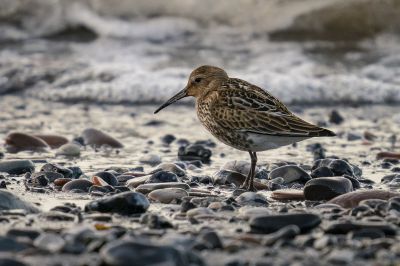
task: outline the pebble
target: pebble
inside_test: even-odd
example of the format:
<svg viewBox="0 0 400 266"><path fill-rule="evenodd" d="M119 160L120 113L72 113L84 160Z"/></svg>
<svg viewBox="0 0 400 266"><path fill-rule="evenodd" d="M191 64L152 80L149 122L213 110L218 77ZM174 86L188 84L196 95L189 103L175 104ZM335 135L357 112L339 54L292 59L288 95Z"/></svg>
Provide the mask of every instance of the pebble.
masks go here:
<svg viewBox="0 0 400 266"><path fill-rule="evenodd" d="M55 234L44 233L37 237L34 242L34 246L42 250L49 251L47 252L55 253L61 251L65 244L65 240L60 236Z"/></svg>
<svg viewBox="0 0 400 266"><path fill-rule="evenodd" d="M112 186L116 186L120 184L119 183L117 179L113 173L106 171L101 171L103 172L98 172L94 174L94 177L99 177L103 180L108 184Z"/></svg>
<svg viewBox="0 0 400 266"><path fill-rule="evenodd" d="M208 163L212 154L211 150L207 148L206 148L201 144L190 144L186 146L181 146L178 151L178 158L183 161L199 160L204 163Z"/></svg>
<svg viewBox="0 0 400 266"><path fill-rule="evenodd" d="M40 176L42 176L46 177L49 181L49 182L53 182L57 179L60 179L64 177L62 174L54 172L47 172L41 171L39 172L35 172L31 174L31 179L34 179Z"/></svg>
<svg viewBox="0 0 400 266"><path fill-rule="evenodd" d="M268 235L264 237L262 241L262 245L267 246L271 246L280 240L290 240L294 238L298 235L300 234L300 229L298 226L294 225L288 225L284 227L275 232Z"/></svg>
<svg viewBox="0 0 400 266"><path fill-rule="evenodd" d="M209 216L213 216L216 214L211 209L204 207L199 207L191 209L186 212L187 217L192 218L200 217L203 216L207 217Z"/></svg>
<svg viewBox="0 0 400 266"><path fill-rule="evenodd" d="M0 265L5 266L27 266L27 264L23 263L23 262L16 259L17 258L7 257L2 257L4 256L0 257Z"/></svg>
<svg viewBox="0 0 400 266"><path fill-rule="evenodd" d="M89 192L89 188L94 185L93 184L92 182L86 179L77 179L70 181L63 186L62 189L63 192L71 192L74 190L80 190L85 192Z"/></svg>
<svg viewBox="0 0 400 266"><path fill-rule="evenodd" d="M54 180L54 184L57 186L61 187L65 185L67 183L71 181L73 179L67 178L56 178L58 179Z"/></svg>
<svg viewBox="0 0 400 266"><path fill-rule="evenodd" d="M145 175L145 176L134 177L130 179L126 182L126 186L131 189L134 189L140 185L144 184L150 177L149 175Z"/></svg>
<svg viewBox="0 0 400 266"><path fill-rule="evenodd" d="M218 234L214 231L209 229L201 231L197 238L198 243L202 245L207 249L222 249L223 247L222 241Z"/></svg>
<svg viewBox="0 0 400 266"><path fill-rule="evenodd" d="M337 204L338 205L343 207L344 208L352 208L356 206L358 206L359 202L360 202L367 199L380 199L387 200L391 198L396 196L400 196L400 193L380 190L366 190L364 191L356 191L345 194L334 198L329 201L329 203Z"/></svg>
<svg viewBox="0 0 400 266"><path fill-rule="evenodd" d="M330 169L330 168L326 166L322 166L315 169L311 172L311 176L312 178L325 177L331 177L335 175Z"/></svg>
<svg viewBox="0 0 400 266"><path fill-rule="evenodd" d="M53 172L62 174L64 177L65 178L72 178L74 174L74 172L70 169L63 167L57 164L49 163L45 163L47 164L43 165L40 171L45 172Z"/></svg>
<svg viewBox="0 0 400 266"><path fill-rule="evenodd" d="M0 161L0 172L4 172L9 174L12 175L21 175L29 172L30 173L34 172L35 167L34 163L30 160L7 160L5 161Z"/></svg>
<svg viewBox="0 0 400 266"><path fill-rule="evenodd" d="M6 210L21 209L29 213L38 213L39 209L30 203L23 200L18 197L10 192L5 190L0 190L0 210Z"/></svg>
<svg viewBox="0 0 400 266"><path fill-rule="evenodd" d="M282 214L259 216L250 219L249 224L252 232L257 233L265 233L267 234L275 232L289 225L295 225L299 228L302 233L304 233L316 227L321 223L321 219L318 215L307 213L291 213L287 214Z"/></svg>
<svg viewBox="0 0 400 266"><path fill-rule="evenodd" d="M304 195L305 199L310 200L329 200L340 195L353 191L352 183L347 179L343 177L319 177L321 178L316 178L309 181L305 184L304 189Z"/></svg>
<svg viewBox="0 0 400 266"><path fill-rule="evenodd" d="M34 136L44 141L49 146L53 149L56 149L68 143L68 139L62 136L53 134L35 134Z"/></svg>
<svg viewBox="0 0 400 266"><path fill-rule="evenodd" d="M83 139L84 145L87 145L95 147L108 146L112 148L124 148L123 144L111 136L97 129L92 128L88 128L83 131L81 135L82 139Z"/></svg>
<svg viewBox="0 0 400 266"><path fill-rule="evenodd" d="M334 110L332 110L329 117L329 122L335 124L340 124L344 122L344 118L343 117L339 112L340 111Z"/></svg>
<svg viewBox="0 0 400 266"><path fill-rule="evenodd" d="M81 153L81 146L77 144L73 143L68 143L59 147L57 151L56 150L56 155L66 156L75 157L79 157Z"/></svg>
<svg viewBox="0 0 400 266"><path fill-rule="evenodd" d="M85 205L85 211L95 211L109 213L107 212L113 213L117 213L125 215L137 214L146 212L150 205L149 201L147 199L143 194L135 192L123 192L118 194L97 200L93 201Z"/></svg>
<svg viewBox="0 0 400 266"><path fill-rule="evenodd" d="M127 239L117 240L107 244L101 248L100 253L101 257L106 265L119 266L130 266L134 262L135 265L173 265L177 266L192 265L204 265L198 257L193 254L189 255L182 254L183 251L179 251L171 246L154 245L150 243L146 243L142 241L138 241Z"/></svg>
<svg viewBox="0 0 400 266"><path fill-rule="evenodd" d="M165 188L163 189L157 189L152 191L148 194L148 198L157 201L161 203L168 204L174 201L180 200L184 197L185 197L189 195L184 189L176 188Z"/></svg>
<svg viewBox="0 0 400 266"><path fill-rule="evenodd" d="M178 178L176 174L168 171L160 170L162 171L158 171L150 176L148 180L144 183L156 183L173 182L179 182Z"/></svg>
<svg viewBox="0 0 400 266"><path fill-rule="evenodd" d="M137 192L142 192L140 193L146 194L150 193L150 192L158 189L171 188L179 188L185 190L189 190L190 188L190 186L185 183L173 182L171 183L151 183L139 185L136 189Z"/></svg>
<svg viewBox="0 0 400 266"><path fill-rule="evenodd" d="M392 236L396 235L396 227L386 223L376 222L335 222L331 224L325 229L325 233L330 234L347 234L347 233L361 230L366 229L380 230L382 232L387 236Z"/></svg>
<svg viewBox="0 0 400 266"><path fill-rule="evenodd" d="M376 156L376 157L378 160L381 159L400 159L400 152L390 152L384 151L386 152L379 152Z"/></svg>
<svg viewBox="0 0 400 266"><path fill-rule="evenodd" d="M271 198L277 200L283 201L288 200L301 200L299 201L305 200L304 193L302 190L288 189L282 189L280 190L276 190L271 193Z"/></svg>
<svg viewBox="0 0 400 266"><path fill-rule="evenodd" d="M248 220L253 217L260 216L270 215L271 213L271 212L268 208L264 207L245 206L242 207L238 209L238 216L243 219Z"/></svg>
<svg viewBox="0 0 400 266"><path fill-rule="evenodd" d="M28 247L26 244L18 242L12 238L3 236L0 236L0 253L7 252L19 252L24 250L28 248Z"/></svg>
<svg viewBox="0 0 400 266"><path fill-rule="evenodd" d="M268 202L266 198L263 196L257 193L253 192L245 192L241 194L235 199L237 203L243 206L243 205L262 206L268 206Z"/></svg>
<svg viewBox="0 0 400 266"><path fill-rule="evenodd" d="M153 166L160 164L162 160L160 156L159 155L151 154L146 154L139 158L139 162Z"/></svg>
<svg viewBox="0 0 400 266"><path fill-rule="evenodd" d="M41 139L29 134L18 132L14 132L9 134L8 134L5 139L5 146L6 150L10 153L17 153L21 151L31 151L42 152L46 151L49 147L46 142L45 142Z"/></svg>
<svg viewBox="0 0 400 266"><path fill-rule="evenodd" d="M181 167L178 165L174 163L162 163L156 167L151 173L152 174L162 170L170 172L175 174L179 177L184 177L186 174L185 170Z"/></svg>
<svg viewBox="0 0 400 266"><path fill-rule="evenodd" d="M291 183L297 181L303 183L304 183L311 179L310 175L301 168L299 166L293 165L286 165L273 169L269 174L269 179L274 179L278 177L282 177L284 180L286 184Z"/></svg>
<svg viewBox="0 0 400 266"><path fill-rule="evenodd" d="M75 220L75 215L69 214L70 213L65 213L58 211L50 211L42 213L38 216L42 219L44 219L48 221L67 221L71 222Z"/></svg>
<svg viewBox="0 0 400 266"><path fill-rule="evenodd" d="M175 136L170 134L168 134L164 135L162 138L161 136L161 140L164 144L169 145L174 141L176 140L176 137Z"/></svg>

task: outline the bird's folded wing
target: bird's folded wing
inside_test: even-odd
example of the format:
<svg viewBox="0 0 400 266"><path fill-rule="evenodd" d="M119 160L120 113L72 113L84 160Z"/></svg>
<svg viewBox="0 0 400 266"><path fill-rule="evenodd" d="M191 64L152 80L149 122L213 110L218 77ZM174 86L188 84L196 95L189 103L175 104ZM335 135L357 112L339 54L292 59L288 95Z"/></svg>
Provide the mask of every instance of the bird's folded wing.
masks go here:
<svg viewBox="0 0 400 266"><path fill-rule="evenodd" d="M324 129L311 124L299 118L293 114L277 99L263 91L259 88L254 86L251 90L243 90L243 88L236 89L237 87L221 90L219 99L213 103L210 109L213 118L220 126L230 130L280 136L318 136Z"/></svg>

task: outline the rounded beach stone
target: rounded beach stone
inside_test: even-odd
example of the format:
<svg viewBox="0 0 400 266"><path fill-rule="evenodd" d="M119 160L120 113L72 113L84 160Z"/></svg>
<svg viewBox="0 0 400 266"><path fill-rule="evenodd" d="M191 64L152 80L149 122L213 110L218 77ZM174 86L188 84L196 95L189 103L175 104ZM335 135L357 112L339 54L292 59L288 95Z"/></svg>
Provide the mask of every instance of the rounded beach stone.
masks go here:
<svg viewBox="0 0 400 266"><path fill-rule="evenodd" d="M60 147L63 145L68 143L68 139L62 136L53 134L35 134L34 136L42 140L48 144L52 149L55 149Z"/></svg>
<svg viewBox="0 0 400 266"><path fill-rule="evenodd" d="M103 172L98 172L93 175L99 177L103 180L108 184L112 186L117 186L119 183L117 179L113 173L105 171L101 171Z"/></svg>
<svg viewBox="0 0 400 266"><path fill-rule="evenodd" d="M162 171L158 171L150 176L150 178L145 182L148 183L154 183L173 182L179 182L179 181L176 174L168 171L160 170Z"/></svg>
<svg viewBox="0 0 400 266"><path fill-rule="evenodd" d="M297 225L302 233L306 232L316 227L321 223L321 219L318 215L307 213L290 213L288 214L281 214L271 215L257 216L251 219L249 223L252 232L257 233L263 233L268 234L280 230L280 229L289 225Z"/></svg>
<svg viewBox="0 0 400 266"><path fill-rule="evenodd" d="M59 147L56 153L56 155L68 156L75 157L79 157L81 152L81 146L77 144L73 143L68 143Z"/></svg>
<svg viewBox="0 0 400 266"><path fill-rule="evenodd" d="M13 132L6 136L5 141L5 146L8 152L12 153L16 153L22 151L45 151L49 147L45 141L32 135L19 132Z"/></svg>
<svg viewBox="0 0 400 266"><path fill-rule="evenodd" d="M271 197L272 199L285 201L286 200L305 200L303 190L291 189L279 189L281 190L276 190L271 193Z"/></svg>
<svg viewBox="0 0 400 266"><path fill-rule="evenodd" d="M156 201L167 204L170 203L175 200L179 200L183 198L184 197L188 196L188 194L185 190L178 188L166 188L162 189L158 189L151 192L148 195L149 198Z"/></svg>
<svg viewBox="0 0 400 266"><path fill-rule="evenodd" d="M29 213L38 213L39 209L30 203L23 200L18 197L10 192L5 190L0 190L0 210L7 210L20 209L24 210Z"/></svg>
<svg viewBox="0 0 400 266"><path fill-rule="evenodd" d="M185 170L176 164L174 163L162 163L156 167L151 173L152 174L156 173L157 172L162 170L174 173L175 174L179 177L182 177L186 175Z"/></svg>
<svg viewBox="0 0 400 266"><path fill-rule="evenodd" d="M397 197L400 196L400 192L395 192L380 190L375 190L356 191L345 194L334 198L329 201L329 203L331 203L339 205L343 207L344 208L352 208L356 206L358 206L359 202L369 199L378 199L387 200L393 197Z"/></svg>
<svg viewBox="0 0 400 266"><path fill-rule="evenodd" d="M143 213L149 208L150 204L146 197L142 193L132 192L128 191L130 192L125 192L121 193L108 197L93 201L85 205L85 211L95 211L109 213L107 212L113 213L117 213L125 215Z"/></svg>
<svg viewBox="0 0 400 266"><path fill-rule="evenodd" d="M283 165L285 166L278 167L272 170L269 174L268 178L270 179L274 179L278 177L282 177L286 183L297 182L295 181L304 183L311 179L310 175L301 168L299 166L293 165Z"/></svg>
<svg viewBox="0 0 400 266"><path fill-rule="evenodd" d="M305 184L304 189L304 193L305 199L310 200L329 200L335 197L352 191L353 189L351 181L343 177L319 177L321 178L316 178L309 181Z"/></svg>
<svg viewBox="0 0 400 266"><path fill-rule="evenodd" d="M248 191L241 194L236 198L236 202L241 205L263 206L268 206L268 204L267 199L263 196L254 192L252 192Z"/></svg>
<svg viewBox="0 0 400 266"><path fill-rule="evenodd" d="M63 186L62 189L63 192L70 192L73 190L81 190L85 192L88 192L90 187L94 184L90 181L86 179L76 179L71 181L70 181Z"/></svg>
<svg viewBox="0 0 400 266"><path fill-rule="evenodd" d="M114 148L123 148L123 144L114 138L107 134L97 129L92 128L88 128L83 131L81 135L85 145L93 146L95 147L108 146Z"/></svg>
<svg viewBox="0 0 400 266"><path fill-rule="evenodd" d="M34 163L30 160L8 160L4 161L0 161L0 172L4 172L9 174L12 175L19 175L24 174L28 172L32 173L34 171L35 167Z"/></svg>

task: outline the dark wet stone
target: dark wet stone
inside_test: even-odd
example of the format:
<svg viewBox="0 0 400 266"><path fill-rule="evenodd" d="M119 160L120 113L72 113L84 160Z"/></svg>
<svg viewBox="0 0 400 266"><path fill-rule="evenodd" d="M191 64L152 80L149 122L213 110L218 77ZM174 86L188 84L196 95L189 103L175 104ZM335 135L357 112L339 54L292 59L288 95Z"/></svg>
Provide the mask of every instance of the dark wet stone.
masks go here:
<svg viewBox="0 0 400 266"><path fill-rule="evenodd" d="M98 195L102 195L106 193L111 192L112 190L110 191L108 188L101 186L94 185L90 187L88 192L92 194L93 193L95 193L97 195L96 193L98 192L103 193Z"/></svg>
<svg viewBox="0 0 400 266"><path fill-rule="evenodd" d="M400 196L400 193L393 192L381 190L367 190L363 191L356 191L352 192L336 197L329 201L329 203L331 203L339 205L345 208L351 208L357 206L361 201L369 199L380 199L387 200L393 197Z"/></svg>
<svg viewBox="0 0 400 266"><path fill-rule="evenodd" d="M95 174L93 175L99 177L107 183L112 186L117 186L119 183L114 174L111 173L107 171L101 171L103 172L98 172Z"/></svg>
<svg viewBox="0 0 400 266"><path fill-rule="evenodd" d="M170 144L174 141L175 141L176 137L175 136L170 134L168 134L164 135L162 138L161 136L161 141L165 144L169 145Z"/></svg>
<svg viewBox="0 0 400 266"><path fill-rule="evenodd" d="M352 141L361 140L363 138L361 134L353 133L354 132L349 132L347 135L347 139L348 141Z"/></svg>
<svg viewBox="0 0 400 266"><path fill-rule="evenodd" d="M75 215L70 214L57 211L47 211L49 212L42 213L40 214L40 218L50 221L74 221L75 219Z"/></svg>
<svg viewBox="0 0 400 266"><path fill-rule="evenodd" d="M301 168L295 165L286 165L273 169L269 174L269 179L273 179L278 177L282 177L283 178L285 183L297 182L301 182L304 183L311 179L310 175Z"/></svg>
<svg viewBox="0 0 400 266"><path fill-rule="evenodd" d="M332 234L346 234L353 231L359 231L364 229L373 230L379 230L385 234L387 236L391 236L396 235L396 227L392 226L393 225L383 223L375 222L336 222L338 223L333 223L328 226L325 230L325 233Z"/></svg>
<svg viewBox="0 0 400 266"><path fill-rule="evenodd" d="M116 192L119 192L117 193L129 191L131 190L127 187L125 186L115 186L114 188Z"/></svg>
<svg viewBox="0 0 400 266"><path fill-rule="evenodd" d="M398 166L394 167L391 169L391 171L396 173L400 173L400 167L396 167Z"/></svg>
<svg viewBox="0 0 400 266"><path fill-rule="evenodd" d="M140 219L140 223L145 224L151 229L162 229L173 228L173 225L166 217L154 214L150 214L146 213L147 214L142 215Z"/></svg>
<svg viewBox="0 0 400 266"><path fill-rule="evenodd" d="M91 211L106 212L117 213L125 215L136 214L145 212L148 208L150 204L146 197L143 194L135 192L124 192L108 197L93 201L85 205L85 211Z"/></svg>
<svg viewBox="0 0 400 266"><path fill-rule="evenodd" d="M193 144L198 145L203 145L207 147L213 148L216 147L216 143L210 139L206 140L201 140L195 141L195 143Z"/></svg>
<svg viewBox="0 0 400 266"><path fill-rule="evenodd" d="M343 160L338 159L333 161L329 164L330 171L331 170L335 175L336 176L341 176L345 175L354 176L354 173L353 168L350 164Z"/></svg>
<svg viewBox="0 0 400 266"><path fill-rule="evenodd" d="M56 179L63 178L65 177L62 174L54 172L36 172L31 174L31 179L34 180L42 176L44 176L50 182L54 182Z"/></svg>
<svg viewBox="0 0 400 266"><path fill-rule="evenodd" d="M21 151L35 151L40 152L45 151L49 147L46 142L45 142L41 139L29 134L18 132L13 132L6 136L5 141L5 146L6 150L10 153L17 153Z"/></svg>
<svg viewBox="0 0 400 266"><path fill-rule="evenodd" d="M351 234L351 238L354 239L360 239L365 238L374 239L383 238L386 236L384 232L382 230L370 228L365 228L357 231L353 231Z"/></svg>
<svg viewBox="0 0 400 266"><path fill-rule="evenodd" d="M389 162L382 162L380 166L381 166L382 169L389 169L394 165Z"/></svg>
<svg viewBox="0 0 400 266"><path fill-rule="evenodd" d="M304 195L307 200L329 200L335 197L353 191L352 183L348 179L341 177L321 177L317 178L308 181L304 187Z"/></svg>
<svg viewBox="0 0 400 266"><path fill-rule="evenodd" d="M15 258L11 257L0 257L0 265L3 266L25 266L28 265L20 261Z"/></svg>
<svg viewBox="0 0 400 266"><path fill-rule="evenodd" d="M277 242L279 240L287 240L295 238L299 233L300 235L300 229L298 226L294 225L288 225L284 227L275 232L268 235L263 239L262 244L266 246L271 246Z"/></svg>
<svg viewBox="0 0 400 266"><path fill-rule="evenodd" d="M267 234L275 232L289 225L297 225L302 233L306 232L316 227L321 223L321 219L318 215L307 213L290 213L288 214L281 214L273 215L257 216L251 219L249 223L252 232L257 233L267 233Z"/></svg>
<svg viewBox="0 0 400 266"><path fill-rule="evenodd" d="M179 177L182 177L186 175L186 173L184 169L180 166L178 164L172 163L163 163L159 165L151 172L152 174L162 170L174 173L175 174Z"/></svg>
<svg viewBox="0 0 400 266"><path fill-rule="evenodd" d="M3 180L1 180L0 183L0 189L7 189L7 185L5 181Z"/></svg>
<svg viewBox="0 0 400 266"><path fill-rule="evenodd" d="M33 186L39 186L44 187L48 185L50 181L49 180L46 176L45 174L38 174L34 175L34 173L31 177L31 181Z"/></svg>
<svg viewBox="0 0 400 266"><path fill-rule="evenodd" d="M9 174L12 175L21 175L26 173L30 173L34 172L35 167L34 163L30 160L7 160L5 161L0 161L0 172L4 172Z"/></svg>
<svg viewBox="0 0 400 266"><path fill-rule="evenodd" d="M131 266L133 261L137 265L149 265L147 266L166 265L182 266L191 265L195 266L198 265L204 265L200 258L199 258L193 254L190 255L178 250L171 246L164 246L141 242L127 239L128 240L116 240L105 245L100 251L101 256L106 265L119 266Z"/></svg>
<svg viewBox="0 0 400 266"><path fill-rule="evenodd" d="M197 242L201 245L196 246L199 247L203 246L206 249L222 249L223 247L222 241L217 233L218 232L213 231L209 229L206 229L201 231L197 238ZM196 248L194 249L200 249L198 248L194 247Z"/></svg>
<svg viewBox="0 0 400 266"><path fill-rule="evenodd" d="M4 157L4 153L2 152L0 152L0 159L3 159Z"/></svg>
<svg viewBox="0 0 400 266"><path fill-rule="evenodd" d="M168 171L161 170L151 175L149 179L145 182L148 183L156 183L173 182L179 182L179 180L176 174L173 173Z"/></svg>
<svg viewBox="0 0 400 266"><path fill-rule="evenodd" d="M26 244L18 242L12 238L3 236L0 236L0 252L19 252L24 250L28 248L28 247Z"/></svg>
<svg viewBox="0 0 400 266"><path fill-rule="evenodd" d="M335 110L331 110L333 111L331 112L329 118L329 122L335 124L340 124L344 122L344 118L343 117L339 112L340 111Z"/></svg>
<svg viewBox="0 0 400 266"><path fill-rule="evenodd" d="M211 177L207 175L202 175L198 176L192 176L190 180L191 182L195 182L205 184L211 184L213 181Z"/></svg>
<svg viewBox="0 0 400 266"><path fill-rule="evenodd" d="M205 145L197 144L191 144L187 146L181 146L178 151L178 158L183 161L198 160L202 161L204 163L208 163L212 154L211 150L208 149L203 146Z"/></svg>
<svg viewBox="0 0 400 266"><path fill-rule="evenodd" d="M119 142L119 141L107 134L97 129L91 128L87 128L89 129L85 129L82 133L81 136L84 142L84 145L87 145L95 147L108 146L114 148L123 148L123 144Z"/></svg>
<svg viewBox="0 0 400 266"><path fill-rule="evenodd" d="M353 190L359 189L361 186L360 181L356 179L353 177L346 175L343 176L343 177L349 180L352 184Z"/></svg>
<svg viewBox="0 0 400 266"><path fill-rule="evenodd" d="M395 197L391 198L388 202L388 208L387 206L388 211L394 210L400 213L400 197Z"/></svg>
<svg viewBox="0 0 400 266"><path fill-rule="evenodd" d="M329 167L323 166L317 168L311 172L311 176L312 178L325 177L330 177L334 176L334 174L330 169Z"/></svg>
<svg viewBox="0 0 400 266"><path fill-rule="evenodd" d="M82 174L83 176L83 172L80 167L75 166L69 167L66 168L72 171L72 176L70 178L74 179L78 179Z"/></svg>
<svg viewBox="0 0 400 266"><path fill-rule="evenodd" d="M255 178L260 179L260 180L263 179L268 179L269 171L265 169L262 169L260 170L256 173Z"/></svg>
<svg viewBox="0 0 400 266"><path fill-rule="evenodd" d="M37 238L41 233L40 231L33 229L19 229L15 228L7 231L6 236L14 238L23 237L29 238L29 239L33 240Z"/></svg>
<svg viewBox="0 0 400 266"><path fill-rule="evenodd" d="M93 183L90 181L86 179L76 179L71 181L70 181L63 186L62 189L63 192L73 192L73 190L80 190L84 192L88 192L91 186L93 186Z"/></svg>
<svg viewBox="0 0 400 266"><path fill-rule="evenodd" d="M16 196L10 192L4 190L0 190L0 210L6 210L21 209L29 213L38 213L40 210L30 203L23 200Z"/></svg>
<svg viewBox="0 0 400 266"><path fill-rule="evenodd" d="M220 170L214 174L212 178L213 178L213 180L214 184L218 185L233 184L237 186L238 187L242 185L246 178L244 175L237 172L224 170ZM259 190L263 189L267 189L268 187L267 185L262 183L255 180L254 183L255 188Z"/></svg>
<svg viewBox="0 0 400 266"><path fill-rule="evenodd" d="M42 172L53 172L62 174L64 177L65 178L71 178L73 177L73 173L72 170L69 169L56 164L48 163L44 165L43 165L41 169Z"/></svg>

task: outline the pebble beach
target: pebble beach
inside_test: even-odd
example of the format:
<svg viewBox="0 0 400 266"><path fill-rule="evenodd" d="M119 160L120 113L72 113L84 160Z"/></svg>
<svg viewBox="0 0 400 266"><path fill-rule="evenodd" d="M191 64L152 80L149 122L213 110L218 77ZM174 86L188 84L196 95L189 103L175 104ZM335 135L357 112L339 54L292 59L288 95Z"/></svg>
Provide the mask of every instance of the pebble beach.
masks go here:
<svg viewBox="0 0 400 266"><path fill-rule="evenodd" d="M313 139L301 142L296 145L260 153L255 185L258 192L248 192L238 188L249 171L249 164L246 153L235 150L211 138L198 122L191 104L175 106L156 116L152 114L157 105L125 105L69 104L27 99L16 96L3 96L1 100L1 127L0 137L3 141L0 164L0 199L0 245L1 261L6 265L122 265L168 265L397 265L400 258L399 234L400 230L400 196L399 145L395 137L399 135L400 110L398 106L318 107L290 106L291 110L311 122L329 127L337 133L338 137Z"/></svg>

